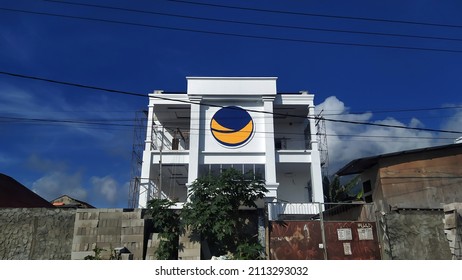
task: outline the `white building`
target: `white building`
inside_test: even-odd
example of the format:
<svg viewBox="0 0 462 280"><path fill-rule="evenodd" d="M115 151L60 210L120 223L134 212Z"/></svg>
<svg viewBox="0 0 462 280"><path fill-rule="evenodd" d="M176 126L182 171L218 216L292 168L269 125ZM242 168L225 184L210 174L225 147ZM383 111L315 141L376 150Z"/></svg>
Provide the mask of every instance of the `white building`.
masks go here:
<svg viewBox="0 0 462 280"><path fill-rule="evenodd" d="M187 77L187 93L169 93L157 91L149 95L149 104L147 134L144 152L138 204L139 208L145 208L147 201L153 197L161 197L179 201L179 206L187 200L188 187L197 178L210 172L220 172L221 169L231 167L245 172L251 171L264 177L268 191L266 201L298 203L323 202L321 166L316 135L313 95L306 92L291 94L277 93L276 77Z"/></svg>

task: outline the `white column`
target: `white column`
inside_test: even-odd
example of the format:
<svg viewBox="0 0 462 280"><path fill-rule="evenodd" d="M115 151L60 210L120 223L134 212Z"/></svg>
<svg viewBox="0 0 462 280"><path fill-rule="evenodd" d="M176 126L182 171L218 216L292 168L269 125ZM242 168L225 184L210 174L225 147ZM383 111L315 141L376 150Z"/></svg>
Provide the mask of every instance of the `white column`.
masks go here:
<svg viewBox="0 0 462 280"><path fill-rule="evenodd" d="M188 183L186 184L188 187L188 194L189 192L189 186L197 179L198 175L200 148L200 134L204 132L201 128L201 107L200 103L201 101L201 97L190 97L191 104L190 123L189 163L188 174Z"/></svg>
<svg viewBox="0 0 462 280"><path fill-rule="evenodd" d="M154 121L154 114L153 109L154 111L154 106L152 103L148 105L148 109L147 128L146 132L145 149L143 150L147 151L151 150L151 146L153 139L152 140L153 130L152 132Z"/></svg>
<svg viewBox="0 0 462 280"><path fill-rule="evenodd" d="M141 172L140 185L138 203L138 208L147 208L147 203L150 199L152 191L152 187L150 183L150 177L152 165L152 141L155 139L152 139L153 131L152 131L154 123L154 106L152 103L151 99L148 108L148 115L146 133L145 147L143 153L143 160Z"/></svg>
<svg viewBox="0 0 462 280"><path fill-rule="evenodd" d="M273 106L274 96L263 96L262 99L264 104L263 109L265 113L263 115L264 119L265 151L266 160L265 167L265 175L266 187L269 192L265 195L269 198L270 197L277 198L277 191L279 184L276 179L276 159L275 154L274 131Z"/></svg>
<svg viewBox="0 0 462 280"><path fill-rule="evenodd" d="M314 105L310 105L309 108L309 116L308 114L309 119L311 135L311 169L312 200L311 202L315 202L322 203L324 202L323 188L322 183L322 176L320 155L316 132L317 130L315 124L316 121L315 116L315 109Z"/></svg>

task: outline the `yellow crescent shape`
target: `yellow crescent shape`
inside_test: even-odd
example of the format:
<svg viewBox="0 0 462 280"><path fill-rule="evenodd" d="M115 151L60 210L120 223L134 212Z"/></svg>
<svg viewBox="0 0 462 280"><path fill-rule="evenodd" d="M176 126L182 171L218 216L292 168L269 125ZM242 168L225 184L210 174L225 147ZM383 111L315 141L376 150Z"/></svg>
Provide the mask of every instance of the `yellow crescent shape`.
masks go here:
<svg viewBox="0 0 462 280"><path fill-rule="evenodd" d="M212 119L211 126L212 131L230 131L230 132L234 130L225 127L221 125L214 119Z"/></svg>
<svg viewBox="0 0 462 280"><path fill-rule="evenodd" d="M219 132L215 130L212 129L212 132L215 137L220 141L224 143L234 145L239 144L244 142L248 139L251 134L253 130L253 122L251 119L246 126L242 129L240 131L232 132Z"/></svg>

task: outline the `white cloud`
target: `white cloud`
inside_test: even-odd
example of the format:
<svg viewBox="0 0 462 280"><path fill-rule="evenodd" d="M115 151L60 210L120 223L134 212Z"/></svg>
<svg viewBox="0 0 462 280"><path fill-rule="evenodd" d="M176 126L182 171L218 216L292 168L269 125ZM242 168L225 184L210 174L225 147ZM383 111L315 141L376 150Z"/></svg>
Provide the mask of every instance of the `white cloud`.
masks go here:
<svg viewBox="0 0 462 280"><path fill-rule="evenodd" d="M129 182L123 183L119 183L116 179L109 175L105 176L92 176L87 180L84 172L79 171L75 172L68 171L68 163L63 161L47 159L33 153L27 160L26 166L35 171L42 172L44 175L30 184L32 190L46 200L51 200L63 195L68 195L76 199L84 201L89 203L96 207L107 208L117 208L126 207L128 200Z"/></svg>
<svg viewBox="0 0 462 280"><path fill-rule="evenodd" d="M403 123L391 117L387 117L380 120L373 120L373 114L369 112L360 114L353 114L349 113L349 108L335 96L331 96L316 107L317 112L323 111L326 121L327 142L329 159L329 172L332 174L344 165L352 160L363 157L411 149L413 149L435 145L435 133L425 131L394 128L382 126L351 124L342 122L336 122L335 120L370 123L379 125L396 126L405 126L419 128L425 126L422 122L416 118L412 118L409 124Z"/></svg>
<svg viewBox="0 0 462 280"><path fill-rule="evenodd" d="M39 195L47 200L51 200L56 198L62 195L68 195L76 199L85 201L87 198L87 190L81 185L82 177L80 173L70 174L66 173L62 171L57 171L48 173L44 176L32 183L32 190Z"/></svg>
<svg viewBox="0 0 462 280"><path fill-rule="evenodd" d="M93 177L90 179L93 186L94 186L96 193L102 196L107 201L111 203L113 203L116 201L117 189L118 188L117 183L112 177L108 176L104 177Z"/></svg>
<svg viewBox="0 0 462 280"><path fill-rule="evenodd" d="M128 183L120 185L113 177L108 175L109 176L101 177L94 176L90 178L91 183L93 186L94 199L101 202L102 201L108 207L114 207L122 205L126 205L128 201Z"/></svg>
<svg viewBox="0 0 462 280"><path fill-rule="evenodd" d="M442 128L443 130L452 131L462 131L462 110L458 110L451 116L446 118L444 124L443 122ZM461 134L447 133L443 133L441 134L445 137L457 139L457 138L462 136L462 132Z"/></svg>

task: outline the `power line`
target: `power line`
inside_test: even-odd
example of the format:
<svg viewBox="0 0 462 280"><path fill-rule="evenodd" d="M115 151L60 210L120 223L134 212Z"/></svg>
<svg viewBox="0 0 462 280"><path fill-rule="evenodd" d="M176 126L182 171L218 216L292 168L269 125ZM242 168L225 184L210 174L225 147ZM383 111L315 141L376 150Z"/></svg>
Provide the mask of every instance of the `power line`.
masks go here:
<svg viewBox="0 0 462 280"><path fill-rule="evenodd" d="M237 24L245 25L269 27L300 30L304 30L328 32L339 33L357 34L366 35L387 36L407 38L442 40L451 41L462 41L462 39L458 38L443 37L425 36L405 34L391 33L371 32L351 30L332 29L307 27L288 25L283 25L263 23L242 21L230 20L223 19L202 17L183 15L142 10L125 8L110 6L92 4L69 2L70 1L42 0L43 1L71 5L89 7L122 11L163 16L180 18L197 20L217 22Z"/></svg>
<svg viewBox="0 0 462 280"><path fill-rule="evenodd" d="M15 9L6 8L0 7L0 10L12 12L17 12L37 15L58 17L65 18L100 22L126 25L160 29L197 33L204 34L236 37L243 38L260 39L278 41L302 43L349 46L360 47L382 48L391 49L399 49L419 51L428 51L452 53L462 53L462 50L446 49L435 48L413 47L406 46L386 45L355 43L328 41L313 40L299 39L276 37L253 35L248 35L244 34L223 32L202 30L186 28L162 26L158 25L146 24L129 22L87 17L40 12Z"/></svg>
<svg viewBox="0 0 462 280"><path fill-rule="evenodd" d="M377 113L375 114L382 113L392 113L409 112L426 111L443 110L462 109L462 106L442 106L444 107L439 107L419 108L399 109L387 110L373 110L361 112L357 112L337 113L332 113L322 114L325 116L347 115L359 115L369 113Z"/></svg>
<svg viewBox="0 0 462 280"><path fill-rule="evenodd" d="M8 72L0 71L0 74L21 78L35 80L76 87L95 90L103 91L113 93L141 97L147 97L146 95L138 93L131 92L92 86L85 85L74 83L55 80L51 79ZM375 126L393 128L412 130L423 131L446 133L462 134L461 131L444 130L425 128L409 127L405 126L385 124L365 122L342 120L325 118L321 118L326 121L350 124ZM159 96L154 94L153 94L149 96L152 98L171 101L182 103L200 105L222 108L226 106L221 105L211 104L199 102L194 102L187 100L183 100ZM251 112L275 115L278 116L290 117L308 119L319 119L316 117L305 116L286 114L280 114L272 112L269 112L258 110L247 109L247 111Z"/></svg>
<svg viewBox="0 0 462 280"><path fill-rule="evenodd" d="M118 90L109 89L105 88L98 87L85 85L74 83L61 81L50 79L33 76L14 73L2 71L0 71L0 74L16 77L21 78L34 80L64 85L82 88L109 92L126 95L141 97L147 97L147 95L143 94L136 93Z"/></svg>
<svg viewBox="0 0 462 280"><path fill-rule="evenodd" d="M38 118L15 117L6 116L0 116L0 119L12 121L24 121L41 122L54 123L75 124L97 125L102 126L116 126L127 127L131 127L134 125L126 124L113 123L105 122L96 122L88 120L78 120L60 119Z"/></svg>
<svg viewBox="0 0 462 280"><path fill-rule="evenodd" d="M5 122L4 120L11 122L27 122L43 124L66 124L89 125L104 126L127 127L131 127L136 126L131 124L125 124L102 122L96 122L89 120L56 119L46 118L15 117L5 116L0 116L0 122ZM392 141L391 139L421 139L444 140L454 140L450 137L438 137L416 136L404 136L382 135L369 135L347 134L325 134L328 136L348 137L355 138L374 138L389 139ZM276 133L276 135L284 135L303 136L303 133L291 132L285 132L283 133ZM175 127L169 126L162 126L169 130L185 129L191 131L190 127L184 127L184 128L176 126ZM200 128L199 129L195 129L191 130L199 132L209 130L206 128ZM256 132L256 134L264 135L270 133L266 132ZM306 141L303 139L299 139L299 141ZM255 137L261 137L260 135ZM267 136L263 136L264 139ZM294 142L294 139L290 140Z"/></svg>
<svg viewBox="0 0 462 280"><path fill-rule="evenodd" d="M231 9L262 12L282 14L297 15L301 16L320 17L326 18L343 19L352 20L367 21L380 22L395 23L406 24L419 25L441 27L462 28L462 25L447 24L435 23L422 22L401 20L396 20L377 18L360 17L346 16L333 15L299 12L264 9L246 7L242 7L225 5L199 2L180 0L168 0L166 1L195 5L215 7Z"/></svg>

